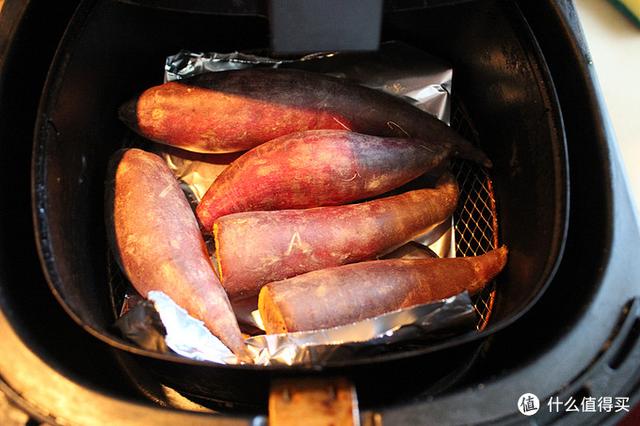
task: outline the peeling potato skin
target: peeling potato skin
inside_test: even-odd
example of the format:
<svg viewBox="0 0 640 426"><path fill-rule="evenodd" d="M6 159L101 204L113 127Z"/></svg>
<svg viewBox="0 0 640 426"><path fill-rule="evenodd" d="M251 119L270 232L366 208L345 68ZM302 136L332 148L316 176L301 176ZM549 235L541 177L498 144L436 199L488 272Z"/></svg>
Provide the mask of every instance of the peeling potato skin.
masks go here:
<svg viewBox="0 0 640 426"><path fill-rule="evenodd" d="M462 157L490 165L488 158L444 123L404 101L387 94L322 74L290 69L249 69L208 73L150 88L120 107L120 119L133 130L149 139L195 152L218 153L248 150L262 143L293 132L315 129L341 129L382 136L418 138L432 144L445 144Z"/></svg>
<svg viewBox="0 0 640 426"><path fill-rule="evenodd" d="M216 240L218 268L223 286L232 300L256 294L265 283L280 280L310 271L371 259L402 244L448 218L455 209L458 197L458 188L454 178L447 173L440 179L436 188L416 190L363 203L333 207L322 207L309 209L249 212L233 214L219 218L214 224L214 235Z"/></svg>
<svg viewBox="0 0 640 426"><path fill-rule="evenodd" d="M178 183L162 159L156 155L137 149L119 151L114 157L109 168L112 175L107 184L107 219L112 247L121 267L135 288L145 297L152 290L163 291L193 316L199 319L226 345L240 357L244 357L246 348L226 294L213 270L197 221Z"/></svg>
<svg viewBox="0 0 640 426"><path fill-rule="evenodd" d="M446 162L450 153L446 148L414 139L374 137L343 130L313 130L286 135L261 145L241 156L218 176L205 195L196 210L198 218L205 229L210 231L214 221L221 216L239 212L263 210L297 209L341 204L382 194L400 186Z"/></svg>
<svg viewBox="0 0 640 426"><path fill-rule="evenodd" d="M453 296L466 290L473 294L478 292L504 268L509 253L505 245L482 256L461 258L405 260L401 259L379 260L348 265L310 272L293 278L267 284L260 292L259 308L267 334L321 329L342 325L372 317L396 310Z"/></svg>

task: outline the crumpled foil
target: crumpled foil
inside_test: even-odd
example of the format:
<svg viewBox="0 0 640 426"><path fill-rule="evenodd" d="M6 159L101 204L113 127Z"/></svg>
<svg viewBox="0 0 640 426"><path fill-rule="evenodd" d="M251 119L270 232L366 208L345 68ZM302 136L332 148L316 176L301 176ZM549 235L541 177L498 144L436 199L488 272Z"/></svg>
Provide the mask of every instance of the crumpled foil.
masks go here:
<svg viewBox="0 0 640 426"><path fill-rule="evenodd" d="M423 342L448 336L472 328L476 320L475 312L468 293L464 293L435 302L398 310L372 318L346 325L315 331L253 336L245 340L255 365L322 365L377 352L381 346L387 349L394 344L419 339ZM178 354L192 359L227 364L237 364L238 360L226 346L206 328L202 322L191 317L167 295L160 291L150 291L147 298L153 302L164 327L166 345ZM130 316L139 317L139 311L134 309L120 318L118 326L125 335L130 329L139 330L140 326L134 321L126 319Z"/></svg>
<svg viewBox="0 0 640 426"><path fill-rule="evenodd" d="M165 336L165 341L168 347L178 354L192 359L227 364L237 364L237 359L227 347L205 327L203 322L192 317L181 307L174 302L171 298L161 291L149 291L147 298L152 301L166 331Z"/></svg>
<svg viewBox="0 0 640 426"><path fill-rule="evenodd" d="M353 82L401 97L415 106L450 125L450 96L453 73L451 66L440 59L420 50L399 42L385 42L376 53L351 53L323 52L310 54L297 59L277 59L238 52L226 53L195 53L184 50L166 58L164 81L172 81L207 72L242 69L252 67L293 68L322 73L342 78L346 78Z"/></svg>
<svg viewBox="0 0 640 426"><path fill-rule="evenodd" d="M312 54L296 59L281 60L243 53L195 53L183 51L167 58L165 66L165 81L177 80L201 73L255 67L288 67L329 74L400 97L449 124L452 70L448 63L402 43L391 42L383 44L377 53L343 53L327 52ZM258 335L245 339L256 364L263 365L317 365L342 361L367 354L393 350L395 344L413 340L426 344L432 340L474 329L476 314L468 294L464 293L444 300L400 310L356 323L324 330L273 335ZM153 301L166 330L165 344L175 352L189 358L228 364L238 363L234 355L197 320L193 319L162 292L149 292L149 299ZM166 161L195 207L210 185L226 166L242 154L195 154L156 144L155 149ZM456 253L452 219L436 226L407 245L384 257L454 257ZM255 300L243 306L233 305L242 329L263 330Z"/></svg>

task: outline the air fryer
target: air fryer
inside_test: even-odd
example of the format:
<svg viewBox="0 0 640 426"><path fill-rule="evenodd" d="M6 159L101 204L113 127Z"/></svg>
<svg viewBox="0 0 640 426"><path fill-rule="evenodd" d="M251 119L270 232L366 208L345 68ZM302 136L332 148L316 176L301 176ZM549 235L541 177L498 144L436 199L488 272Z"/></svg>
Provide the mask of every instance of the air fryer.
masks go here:
<svg viewBox="0 0 640 426"><path fill-rule="evenodd" d="M310 376L345 376L354 382L362 410L387 424L505 422L522 420L515 404L519 395L530 391L545 400L552 396L634 395L637 387L637 282L640 271L630 258L639 240L637 223L620 169L610 128L603 114L571 3L472 2L431 8L386 3L381 40L399 40L451 61L455 74L455 89L479 134L479 143L496 164L490 172L495 184L501 240L511 245L513 254L508 269L498 283L493 316L486 330L428 350L407 350L399 356L317 370L235 368L211 366L148 353L117 337L110 325L114 322L106 284L106 249L101 200L106 160L120 146L126 131L111 112L131 94L159 81L163 57L184 47L193 50L240 50L269 47L269 24L259 6L242 15L204 11L193 13L149 7L132 2L94 1L81 3L72 19L65 10L8 1L2 18L18 21L6 37L2 66L2 148L12 179L2 184L4 198L13 206L2 220L3 249L2 308L6 324L3 329L23 365L35 361L26 354L37 354L47 365L32 371L47 371L38 380L55 377L60 390L79 386L91 407L100 406L102 417L135 422L125 414L139 412L160 417L168 412L150 404L172 405L159 386L168 385L195 401L225 413L201 417L197 420L250 422L257 416L265 416L269 386L275 378L295 380ZM10 371L6 355L0 369L15 398L35 416L42 416L48 403L61 416L81 416L82 407L59 404ZM28 196L27 174L29 160L33 160L33 212L43 269L64 311L58 306L36 264L37 250L22 234L30 235ZM541 423L585 420L579 414L541 412L532 418ZM46 41L35 34L44 25L60 36ZM33 266L21 273L9 267L26 258ZM614 421L614 412L589 416L589 421ZM45 57L29 54L35 46L49 46ZM170 412L176 418L193 419L193 414ZM26 147L35 133L33 157ZM55 58L52 48L61 39ZM64 37L59 32L70 21Z"/></svg>

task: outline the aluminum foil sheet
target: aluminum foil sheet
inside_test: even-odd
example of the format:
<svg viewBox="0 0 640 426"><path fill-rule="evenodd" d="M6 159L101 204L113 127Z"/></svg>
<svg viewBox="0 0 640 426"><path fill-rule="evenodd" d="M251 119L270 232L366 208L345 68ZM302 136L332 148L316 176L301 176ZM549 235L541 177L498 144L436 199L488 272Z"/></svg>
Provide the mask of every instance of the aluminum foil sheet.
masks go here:
<svg viewBox="0 0 640 426"><path fill-rule="evenodd" d="M183 51L167 58L165 66L165 81L177 80L201 73L255 67L288 67L329 74L398 96L449 124L452 69L448 64L426 53L403 44L393 42L383 44L377 53L340 53L326 52L309 55L296 59L281 60L246 53L195 53ZM320 365L393 349L394 343L418 340L425 345L432 339L474 329L478 317L468 294L464 293L448 299L397 311L356 323L324 330L273 335L260 334L245 339L256 364L262 365ZM154 304L166 331L165 341L168 347L178 354L194 359L229 364L238 362L232 353L198 321L194 319L161 292L150 292L149 298ZM154 145L154 149L163 157L195 207L218 174L241 154L195 154L160 145ZM452 220L447 220L403 247L383 257L454 257L456 244ZM244 331L251 328L255 333L263 330L255 299L233 307Z"/></svg>
<svg viewBox="0 0 640 426"><path fill-rule="evenodd" d="M425 52L399 42L388 42L382 44L378 52L368 53L349 53L323 52L311 54L295 59L278 59L238 52L226 53L195 53L184 50L175 55L167 57L165 65L164 81L172 81L207 72L242 69L251 67L294 68L323 73L337 77L348 79L356 83L401 97L415 106L449 124L451 106L449 97L452 85L453 71L449 64Z"/></svg>
<svg viewBox="0 0 640 426"><path fill-rule="evenodd" d="M378 347L388 347L396 343L410 340L443 337L442 333L451 334L458 330L470 330L476 322L476 316L468 292L435 302L395 311L351 324L315 331L253 336L245 340L255 365L322 365L369 354ZM151 291L148 295L158 313L164 327L166 345L176 353L192 359L227 364L237 364L238 360L201 322L189 316L185 310L176 304L163 292ZM138 310L134 309L120 319L120 328L124 333L131 328L137 330L141 328L133 321L121 321L129 316L136 318L140 316Z"/></svg>
<svg viewBox="0 0 640 426"><path fill-rule="evenodd" d="M193 318L181 307L174 302L171 298L161 291L150 291L147 298L152 301L166 331L165 340L167 346L180 355L197 360L208 361L226 364L237 364L237 359L229 349L205 327L203 322Z"/></svg>

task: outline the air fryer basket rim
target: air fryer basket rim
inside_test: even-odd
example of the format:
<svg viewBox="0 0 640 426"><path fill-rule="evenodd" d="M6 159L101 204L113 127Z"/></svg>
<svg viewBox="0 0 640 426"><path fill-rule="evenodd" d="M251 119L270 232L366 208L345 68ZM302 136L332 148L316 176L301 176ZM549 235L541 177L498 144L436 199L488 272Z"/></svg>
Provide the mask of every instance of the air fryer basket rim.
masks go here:
<svg viewBox="0 0 640 426"><path fill-rule="evenodd" d="M35 129L32 162L32 208L37 247L41 265L48 284L55 297L69 315L85 330L108 345L129 353L171 362L196 366L248 370L292 371L292 367L282 366L267 367L248 365L218 365L202 361L196 361L172 354L163 354L142 349L121 339L107 335L87 324L68 302L60 291L62 279L57 268L51 240L47 210L47 190L46 149L49 133L56 130L48 123L49 112L53 108L61 86L65 70L76 42L81 35L85 20L91 15L96 0L89 0L81 3L73 17L60 43L49 71L39 107ZM539 289L517 313L496 323L491 323L481 332L473 331L425 348L410 350L393 354L322 366L295 366L298 371L313 371L392 361L429 354L486 337L514 323L532 307L542 295L551 282L561 260L568 226L568 211L569 189L565 134L555 88L544 58L530 29L516 4L511 12L517 13L522 21L521 31L527 31L527 42L531 45L527 55L541 73L542 80L541 84L546 90L546 95L551 105L552 116L559 141L559 150L554 166L562 181L557 183L563 186L562 199L557 201L554 235L555 246L547 258L546 265Z"/></svg>

